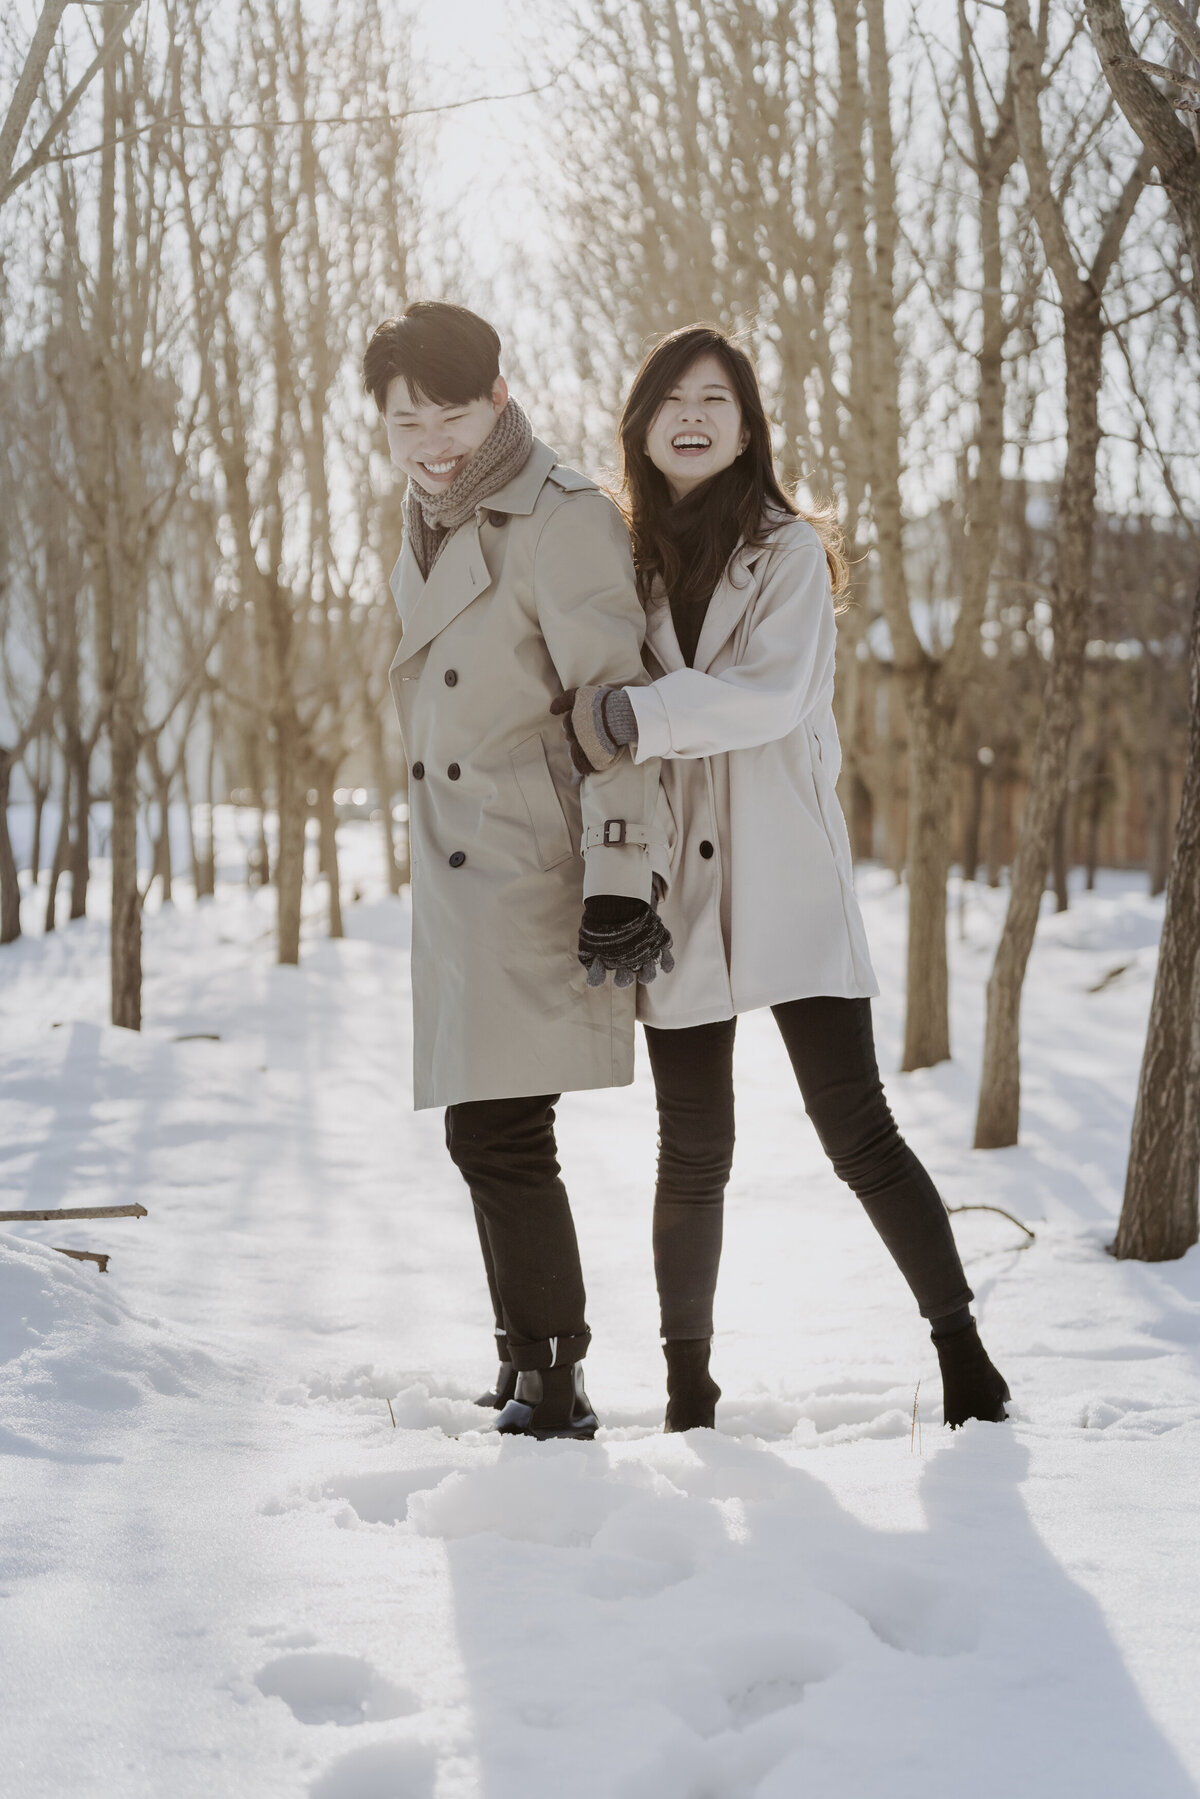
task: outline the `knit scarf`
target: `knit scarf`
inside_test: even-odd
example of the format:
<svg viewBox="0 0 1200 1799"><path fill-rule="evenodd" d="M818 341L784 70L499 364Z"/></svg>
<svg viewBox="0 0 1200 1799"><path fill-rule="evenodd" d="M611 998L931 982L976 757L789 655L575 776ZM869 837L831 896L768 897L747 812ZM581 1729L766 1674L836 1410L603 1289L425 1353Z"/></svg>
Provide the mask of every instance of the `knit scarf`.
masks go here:
<svg viewBox="0 0 1200 1799"><path fill-rule="evenodd" d="M472 455L450 485L439 493L429 493L410 478L404 504L405 529L423 577L427 580L450 535L473 515L478 507L519 472L532 452L533 436L530 422L518 403L510 398L482 446Z"/></svg>

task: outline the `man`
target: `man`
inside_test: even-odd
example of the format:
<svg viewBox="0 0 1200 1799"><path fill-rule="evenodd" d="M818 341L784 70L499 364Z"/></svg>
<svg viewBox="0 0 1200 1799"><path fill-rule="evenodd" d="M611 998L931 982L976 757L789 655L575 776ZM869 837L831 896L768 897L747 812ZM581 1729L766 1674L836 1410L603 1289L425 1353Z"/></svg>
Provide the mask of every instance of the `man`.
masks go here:
<svg viewBox="0 0 1200 1799"><path fill-rule="evenodd" d="M364 385L382 413L393 463L407 478L404 546L390 581L404 633L389 673L409 763L415 1106L446 1105L447 1148L471 1191L495 1315L501 1367L495 1395L500 1431L538 1436L594 1436L597 1422L584 1390L581 1364L590 1340L575 1232L556 1157L553 1108L563 1091L623 1085L632 1081L635 981L670 967L669 938L651 903L653 874L666 875L666 853L653 834L659 764L619 757L597 718L598 771L580 781L550 707L566 688L641 683L644 625L624 522L608 498L537 439L499 373L500 340L490 324L460 306L419 301L375 330L364 358Z"/></svg>

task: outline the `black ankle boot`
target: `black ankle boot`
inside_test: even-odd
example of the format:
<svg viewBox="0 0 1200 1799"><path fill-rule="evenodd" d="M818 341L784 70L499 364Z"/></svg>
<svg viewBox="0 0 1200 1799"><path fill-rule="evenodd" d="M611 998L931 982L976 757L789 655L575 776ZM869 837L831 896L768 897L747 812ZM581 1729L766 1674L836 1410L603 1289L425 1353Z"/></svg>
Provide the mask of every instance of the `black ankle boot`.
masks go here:
<svg viewBox="0 0 1200 1799"><path fill-rule="evenodd" d="M939 1361L943 1386L944 1423L955 1429L971 1419L1000 1423L1007 1418L1005 1404L1011 1397L1007 1383L991 1362L980 1340L975 1320L971 1319L967 1326L948 1335L932 1337Z"/></svg>
<svg viewBox="0 0 1200 1799"><path fill-rule="evenodd" d="M591 1440L599 1424L584 1388L582 1363L573 1363L542 1370L522 1370L516 1374L514 1397L503 1407L496 1421L496 1429L502 1434L521 1434L540 1440L560 1438Z"/></svg>
<svg viewBox="0 0 1200 1799"><path fill-rule="evenodd" d="M502 1359L499 1364L494 1389L481 1394L475 1401L477 1405L501 1410L513 1398L516 1390L517 1374L511 1362Z"/></svg>
<svg viewBox="0 0 1200 1799"><path fill-rule="evenodd" d="M675 1433L697 1428L715 1429L715 1405L722 1392L709 1373L711 1339L671 1340L664 1342L663 1349L667 1364L667 1387L668 1399L664 1428L665 1433Z"/></svg>

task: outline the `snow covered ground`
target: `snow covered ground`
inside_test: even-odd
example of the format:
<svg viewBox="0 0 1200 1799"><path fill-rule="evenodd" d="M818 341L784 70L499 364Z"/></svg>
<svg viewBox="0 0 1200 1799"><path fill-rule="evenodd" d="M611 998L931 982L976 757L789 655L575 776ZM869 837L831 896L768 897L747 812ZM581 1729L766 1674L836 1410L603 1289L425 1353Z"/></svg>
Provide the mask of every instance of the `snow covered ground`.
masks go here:
<svg viewBox="0 0 1200 1799"><path fill-rule="evenodd" d="M724 1389L716 1432L666 1439L648 1235L655 1120L645 1062L634 1089L565 1099L559 1137L582 1240L595 1338L587 1384L606 1426L593 1445L498 1443L470 1398L491 1373L489 1322L470 1210L433 1115L411 1113L406 906L381 894L370 826L344 826L348 939L323 941L317 889L300 970L273 966L270 897L229 885L198 910L188 897L147 919L144 1032L109 1029L104 921L97 919L0 951L0 1207L143 1201L147 1220L0 1228L0 1652L0 1790L19 1799L912 1799L1182 1799L1199 1791L1200 1256L1152 1267L1109 1259L1162 906L1122 875L1043 923L1026 992L1023 1144L1001 1154L970 1151L985 981L1003 896L970 890L961 939L952 920L954 1062L887 1082L895 1111L952 1204L997 1203L1032 1223L1036 1242L987 1212L955 1218L987 1343L1015 1392L1011 1424L943 1431L935 1357L904 1286L820 1155L768 1014L743 1019L738 1044L739 1131L713 1364ZM898 1063L905 894L870 867L859 882L885 995L876 1008L882 1067ZM112 1251L110 1273L52 1254L51 1243Z"/></svg>

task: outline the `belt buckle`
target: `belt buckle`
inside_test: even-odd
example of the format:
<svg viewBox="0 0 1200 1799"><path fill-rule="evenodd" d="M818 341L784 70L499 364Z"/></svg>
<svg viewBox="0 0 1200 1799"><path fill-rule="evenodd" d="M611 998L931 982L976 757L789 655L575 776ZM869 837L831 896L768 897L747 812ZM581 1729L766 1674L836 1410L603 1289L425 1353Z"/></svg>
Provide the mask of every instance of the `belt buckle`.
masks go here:
<svg viewBox="0 0 1200 1799"><path fill-rule="evenodd" d="M627 840L627 828L625 819L609 819L604 822L602 841L605 846L620 846L625 844Z"/></svg>

